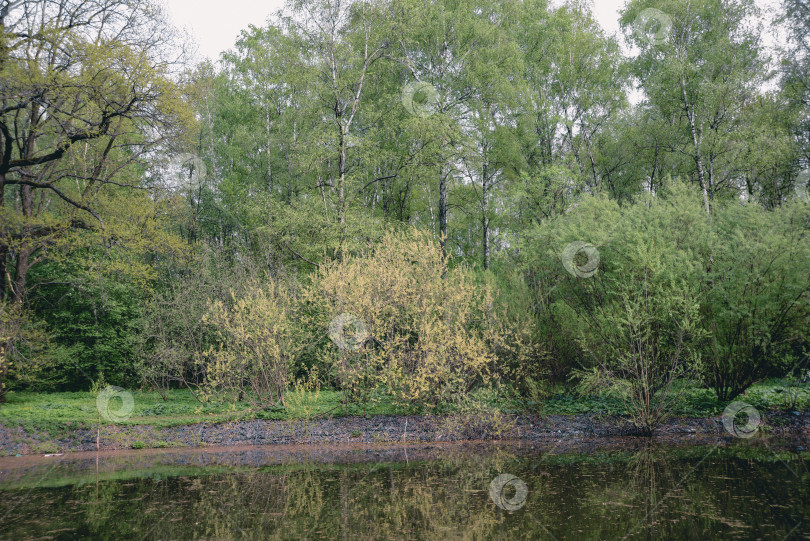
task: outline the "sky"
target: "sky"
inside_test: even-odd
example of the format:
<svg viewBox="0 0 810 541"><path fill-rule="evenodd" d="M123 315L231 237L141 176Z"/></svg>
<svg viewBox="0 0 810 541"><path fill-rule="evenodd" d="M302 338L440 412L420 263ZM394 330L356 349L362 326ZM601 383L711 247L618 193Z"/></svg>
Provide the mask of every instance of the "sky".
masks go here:
<svg viewBox="0 0 810 541"><path fill-rule="evenodd" d="M215 61L221 52L233 47L240 31L247 28L250 23L259 26L264 24L268 16L283 7L284 0L214 0L164 0L175 26L186 29L194 38L198 44L200 57L207 57ZM594 0L594 12L601 25L609 32L618 32L618 10L625 5L626 0ZM774 4L777 0L756 0L762 8Z"/></svg>
<svg viewBox="0 0 810 541"><path fill-rule="evenodd" d="M175 25L190 32L199 47L199 56L217 60L220 53L233 47L241 31L251 25L262 26L268 17L283 7L285 0L163 0Z"/></svg>

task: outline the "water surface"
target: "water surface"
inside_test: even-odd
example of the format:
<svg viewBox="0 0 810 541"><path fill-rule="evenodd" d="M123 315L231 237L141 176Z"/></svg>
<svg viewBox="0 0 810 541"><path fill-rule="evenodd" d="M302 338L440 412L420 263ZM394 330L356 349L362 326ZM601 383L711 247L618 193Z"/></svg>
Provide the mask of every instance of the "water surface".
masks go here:
<svg viewBox="0 0 810 541"><path fill-rule="evenodd" d="M0 459L0 539L9 539L471 539L810 539L810 456L791 448L752 442L675 447L638 444L561 451L554 446L476 445L346 448L253 448L194 451L82 454L59 457Z"/></svg>

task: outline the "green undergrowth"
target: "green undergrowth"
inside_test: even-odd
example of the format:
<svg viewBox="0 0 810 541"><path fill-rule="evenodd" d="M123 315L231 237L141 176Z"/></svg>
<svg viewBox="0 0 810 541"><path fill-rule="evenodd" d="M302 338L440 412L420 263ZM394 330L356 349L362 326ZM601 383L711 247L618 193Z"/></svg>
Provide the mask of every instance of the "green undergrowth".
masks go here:
<svg viewBox="0 0 810 541"><path fill-rule="evenodd" d="M608 415L626 415L625 405L621 399L610 396L581 396L570 392L561 386L556 386L551 390L546 398L541 400L511 400L506 407L510 413L531 411L545 415L574 415L585 414ZM734 400L745 402L763 411L810 411L810 384L797 385L787 380L771 379L758 383ZM714 391L699 386L690 382L676 382L677 400L672 413L676 416L700 418L712 417L722 414L727 404L719 401Z"/></svg>
<svg viewBox="0 0 810 541"><path fill-rule="evenodd" d="M117 424L124 426L147 425L157 427L166 427L200 423L215 423L254 419L293 420L321 417L398 415L417 412L400 407L381 395L366 403L347 403L342 392L329 390L313 391L294 391L287 394L285 407L270 411L253 409L247 402L201 404L189 390L171 390L165 400L156 392L131 391L134 405L131 415ZM30 392L8 392L8 402L0 407L0 425L8 427L20 426L30 433L44 433L57 438L73 430L95 428L99 420L95 394L88 392L44 393ZM560 386L551 389L544 400L534 401L514 398L491 389L481 389L475 392L467 403L448 406L429 412L434 414L474 413L478 407L511 415L529 412L544 415L622 415L626 414L623 402L615 397L575 395ZM786 380L769 380L754 386L737 399L748 403L761 410L804 411L810 409L810 385L792 385ZM710 417L720 415L726 405L719 402L713 392L688 383L681 383L680 396L674 415L688 417ZM120 398L113 398L109 408L114 412L121 407ZM113 423L100 419L103 426Z"/></svg>

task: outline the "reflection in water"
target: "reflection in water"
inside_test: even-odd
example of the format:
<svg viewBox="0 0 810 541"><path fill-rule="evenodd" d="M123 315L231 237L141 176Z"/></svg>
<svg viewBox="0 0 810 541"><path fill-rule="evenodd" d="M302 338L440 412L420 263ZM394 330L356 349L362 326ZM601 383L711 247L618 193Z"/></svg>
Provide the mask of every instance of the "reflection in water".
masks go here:
<svg viewBox="0 0 810 541"><path fill-rule="evenodd" d="M633 452L553 454L489 446L485 452L441 450L431 459L383 462L257 464L240 459L241 465L193 467L182 461L132 471L77 463L0 475L0 539L54 538L141 539L288 539L311 538L348 539L710 539L810 539L810 458L784 452L776 453L750 445L669 449L652 446ZM512 511L496 504L490 496L492 482L502 475L504 501L522 500ZM220 463L234 462L224 452Z"/></svg>

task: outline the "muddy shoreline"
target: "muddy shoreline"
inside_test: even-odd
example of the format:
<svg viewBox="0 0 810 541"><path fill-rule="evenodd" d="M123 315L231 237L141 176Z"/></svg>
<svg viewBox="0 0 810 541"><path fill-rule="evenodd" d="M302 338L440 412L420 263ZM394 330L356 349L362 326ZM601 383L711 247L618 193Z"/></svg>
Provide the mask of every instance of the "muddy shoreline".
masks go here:
<svg viewBox="0 0 810 541"><path fill-rule="evenodd" d="M519 415L497 420L468 416L397 416L345 417L282 421L255 420L220 423L203 423L172 427L105 425L100 430L99 447L102 451L151 448L189 448L318 444L398 444L476 441L522 441L548 444L632 437L633 430L624 418L589 415ZM20 427L0 427L0 456L36 455L96 450L97 429L75 429L57 438L43 432L31 433ZM701 444L722 439L737 439L724 429L720 416L711 418L675 418L662 425L654 434L657 440L673 443ZM759 432L764 435L787 436L801 444L810 444L810 412L770 413L763 416Z"/></svg>

